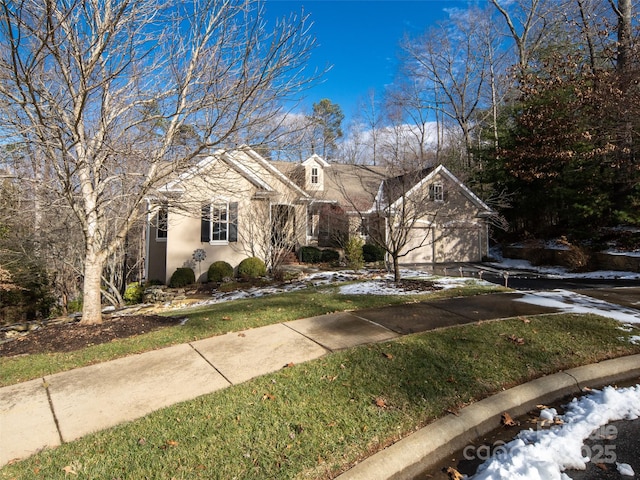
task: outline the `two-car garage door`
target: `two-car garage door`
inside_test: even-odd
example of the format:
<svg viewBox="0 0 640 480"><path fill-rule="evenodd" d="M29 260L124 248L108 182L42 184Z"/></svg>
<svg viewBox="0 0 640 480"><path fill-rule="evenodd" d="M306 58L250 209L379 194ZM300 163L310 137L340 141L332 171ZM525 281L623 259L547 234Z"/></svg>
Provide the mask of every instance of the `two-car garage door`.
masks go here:
<svg viewBox="0 0 640 480"><path fill-rule="evenodd" d="M482 237L484 230L481 224L475 223L452 223L439 228L435 226L412 228L406 247L402 250L407 254L399 260L403 264L441 263L454 262L477 262L482 260Z"/></svg>

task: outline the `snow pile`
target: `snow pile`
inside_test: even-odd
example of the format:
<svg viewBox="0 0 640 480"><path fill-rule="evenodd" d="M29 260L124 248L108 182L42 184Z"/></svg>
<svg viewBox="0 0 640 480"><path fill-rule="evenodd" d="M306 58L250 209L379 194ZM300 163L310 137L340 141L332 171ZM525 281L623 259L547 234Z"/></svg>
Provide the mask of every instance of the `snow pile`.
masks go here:
<svg viewBox="0 0 640 480"><path fill-rule="evenodd" d="M479 467L477 473L470 478L474 480L491 479L551 480L556 479L571 480L563 471L570 469L585 469L590 459L583 456L583 442L596 430L616 420L632 420L640 417L640 384L633 387L618 389L607 387L601 390L595 390L588 395L572 401L566 408L566 413L559 417L563 424L548 430L527 430L522 432L512 441L503 446L498 453ZM617 469L623 475L634 475L633 469L627 464L617 463ZM544 411L543 415L554 416L555 411ZM616 461L612 456L611 461Z"/></svg>
<svg viewBox="0 0 640 480"><path fill-rule="evenodd" d="M534 293L524 293L517 301L554 308L567 313L572 313L585 314L589 313L611 318L627 323L640 323L640 311L624 307L591 297L566 290L559 289L550 291L538 291Z"/></svg>

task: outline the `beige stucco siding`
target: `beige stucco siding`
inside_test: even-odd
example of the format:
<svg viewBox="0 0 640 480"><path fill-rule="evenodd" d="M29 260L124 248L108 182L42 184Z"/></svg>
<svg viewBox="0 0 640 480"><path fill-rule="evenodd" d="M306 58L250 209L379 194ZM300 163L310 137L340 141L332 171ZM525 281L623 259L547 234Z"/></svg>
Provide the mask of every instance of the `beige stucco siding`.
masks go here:
<svg viewBox="0 0 640 480"><path fill-rule="evenodd" d="M306 219L306 204L299 202L301 193L285 183L279 175L262 167L259 162L243 157L241 169L233 168L223 161L214 162L208 170L185 180L179 185L182 192L179 199L174 200L170 208L166 254L166 271L164 280L168 283L171 276L178 267L193 266L197 277L205 281L209 265L216 261L225 261L235 267L244 259L250 256L256 256L267 262L267 252L270 247L272 231L272 205L289 205L295 218L291 225L296 227L296 240L299 245L305 243ZM218 202L237 204L237 242L201 242L202 219L201 212L203 205ZM193 262L193 254L196 249L203 249L207 258L198 265Z"/></svg>
<svg viewBox="0 0 640 480"><path fill-rule="evenodd" d="M404 250L408 254L399 260L404 264L420 263L467 262L481 261L486 248L486 224L484 220L478 217L480 211L477 205L465 194L461 188L447 177L440 175L422 186L424 190L419 197L425 199L423 207L425 214L422 219L423 226L418 221ZM443 201L426 200L429 184L439 183L443 185L445 197ZM425 224L431 225L426 229Z"/></svg>

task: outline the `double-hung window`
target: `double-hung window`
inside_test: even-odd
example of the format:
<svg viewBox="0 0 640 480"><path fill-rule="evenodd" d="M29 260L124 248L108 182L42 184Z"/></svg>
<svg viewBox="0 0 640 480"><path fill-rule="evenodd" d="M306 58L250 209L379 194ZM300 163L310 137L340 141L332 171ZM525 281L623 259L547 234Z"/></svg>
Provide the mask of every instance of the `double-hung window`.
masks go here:
<svg viewBox="0 0 640 480"><path fill-rule="evenodd" d="M237 202L213 202L215 203L206 204L202 206L201 227L201 241L213 244L226 244L230 242L237 242L237 212L238 206Z"/></svg>
<svg viewBox="0 0 640 480"><path fill-rule="evenodd" d="M316 185L319 183L319 172L317 167L312 167L311 170L311 184Z"/></svg>

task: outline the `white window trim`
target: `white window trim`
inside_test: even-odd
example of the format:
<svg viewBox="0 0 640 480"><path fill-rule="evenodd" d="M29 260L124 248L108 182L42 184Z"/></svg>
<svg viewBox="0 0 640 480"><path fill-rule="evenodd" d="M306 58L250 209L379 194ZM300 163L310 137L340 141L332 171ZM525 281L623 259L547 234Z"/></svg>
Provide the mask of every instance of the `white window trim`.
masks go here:
<svg viewBox="0 0 640 480"><path fill-rule="evenodd" d="M229 205L230 201L222 199L211 200L210 208L209 235L210 240L209 243L211 245L229 245L229 224L230 226L229 218L230 212ZM226 223L226 240L214 240L214 223ZM213 214L214 207L223 206L221 205L226 205L226 222L215 222Z"/></svg>
<svg viewBox="0 0 640 480"><path fill-rule="evenodd" d="M320 184L320 180L319 167L313 167L311 168L310 177L310 181L312 185L318 185Z"/></svg>
<svg viewBox="0 0 640 480"><path fill-rule="evenodd" d="M438 182L433 184L433 187L434 201L439 202L444 202L444 184L440 182Z"/></svg>

